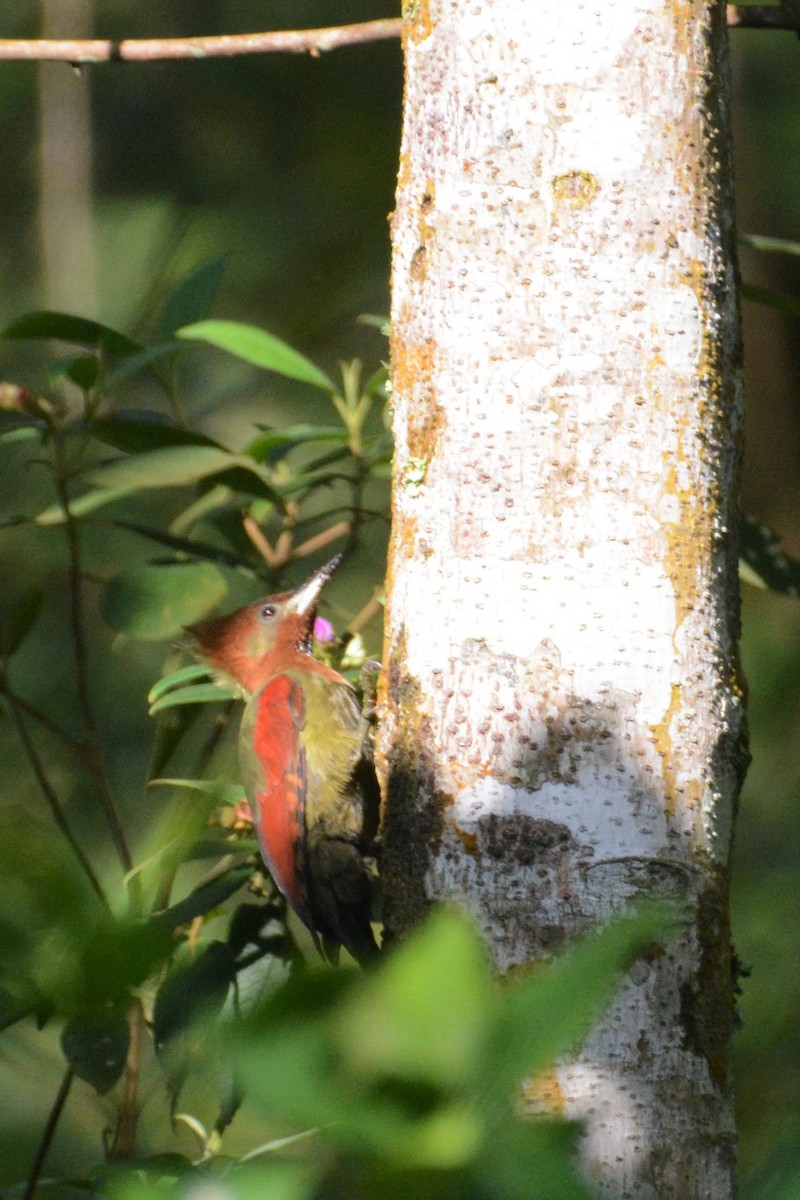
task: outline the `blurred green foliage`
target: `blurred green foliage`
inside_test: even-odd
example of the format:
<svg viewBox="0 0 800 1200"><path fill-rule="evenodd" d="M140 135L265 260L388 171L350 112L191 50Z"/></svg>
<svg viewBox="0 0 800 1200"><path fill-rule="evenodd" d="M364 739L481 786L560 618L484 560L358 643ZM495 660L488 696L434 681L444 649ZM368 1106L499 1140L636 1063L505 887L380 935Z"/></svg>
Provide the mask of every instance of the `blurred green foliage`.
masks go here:
<svg viewBox="0 0 800 1200"><path fill-rule="evenodd" d="M19 336L0 343L0 463L1 652L3 660L0 922L0 1082L7 1100L0 1146L0 1185L18 1185L28 1171L68 1055L78 1076L49 1154L47 1175L80 1180L98 1159L104 1128L114 1148L114 1105L96 1098L117 1074L131 1035L125 1012L132 994L158 1025L161 1067L145 1038L140 1064L147 1083L138 1134L141 1152L155 1155L175 1114L175 1140L134 1177L99 1168L97 1189L134 1200L191 1184L260 1197L373 1194L485 1195L489 1163L508 1195L531 1195L512 1174L533 1155L549 1196L580 1196L566 1163L574 1132L557 1125L524 1130L505 1122L509 1092L496 1100L506 1129L493 1158L475 1082L494 1060L480 1037L460 1077L436 1078L436 1034L430 1035L422 1080L395 1077L385 1064L405 1035L389 1021L369 1060L347 1066L348 1014L404 996L403 976L432 969L425 940L380 981L315 977L292 993L303 1019L290 1029L282 1002L251 1013L252 1002L286 983L298 958L297 936L266 880L254 878L255 844L237 814L229 710L216 684L175 681L185 657L163 643L213 604L232 606L304 575L295 551L342 520L351 554L346 572L331 585L331 612L340 631L369 603L382 572L387 491L381 332L358 315L388 310L388 216L394 201L402 78L399 46L380 44L310 58L283 56L200 63L116 64L91 70L96 261L83 266L97 283L97 306L73 305L83 325L36 318L59 342ZM754 972L739 1002L744 1024L735 1041L743 1194L751 1200L793 1200L800 1185L800 1049L797 1038L798 769L794 750L800 730L800 607L796 601L745 588L743 656L749 682L753 757L739 816L733 895L736 946ZM751 299L744 305L747 384L746 508L782 533L787 550L799 556L800 342L795 333L800 259L751 240L742 250ZM798 241L800 192L793 171L798 126L797 41L787 34L733 35L738 209L743 233ZM9 63L0 68L0 120L6 153L0 183L0 325L32 334L20 316L46 309L33 200L37 191L36 67ZM95 0L96 36L147 37L322 25L396 15L396 4L365 0L174 0L167 6ZM420 1163L410 1178L368 1141L353 1149L346 1120L340 1134L297 1129L325 1122L325 1088L349 1069L349 1095L376 1094L375 1123L404 1121L417 1144L450 1147L450 1164ZM222 1022L228 1055L258 1078L213 1165L191 1166L241 1099L223 1062L196 1065L204 1003L281 1033L253 1061L245 1031ZM176 337L176 331L221 314L267 331L256 343L296 348L312 374L280 374L219 350L226 323L204 341ZM449 936L475 1003L464 1018L491 1026L500 1005L464 928ZM79 523L84 674L98 739L89 738L76 670L70 537L63 496ZM329 1074L310 1098L275 1095L281 1054L325 1058ZM36 36L36 6L14 5L0 17L0 37ZM94 886L57 828L35 762L89 866ZM154 733L144 697L163 673L161 700L220 700L162 708ZM133 862L126 873L113 842L109 793L119 811ZM751 566L774 587L769 539L760 539ZM362 630L368 653L379 654L378 619ZM247 518L265 536L271 561L246 533ZM177 1113L186 1077L191 1079L192 1112ZM370 364L363 385L356 369L336 365L341 357ZM164 1071L172 1084L171 1102L151 1081ZM269 1149L233 1171L236 1160L266 1141ZM610 948L602 970L620 963Z"/></svg>

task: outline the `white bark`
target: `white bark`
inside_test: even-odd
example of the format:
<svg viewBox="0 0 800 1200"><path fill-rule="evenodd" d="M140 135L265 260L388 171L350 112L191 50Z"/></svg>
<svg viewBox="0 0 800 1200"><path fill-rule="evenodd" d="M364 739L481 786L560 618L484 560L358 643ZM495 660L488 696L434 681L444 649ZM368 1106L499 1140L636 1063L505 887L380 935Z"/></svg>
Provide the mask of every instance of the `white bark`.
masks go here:
<svg viewBox="0 0 800 1200"><path fill-rule="evenodd" d="M393 324L396 454L381 758L387 792L385 871L388 929L402 934L433 898L456 897L475 914L502 970L550 952L642 894L687 896L695 920L687 938L633 973L612 1012L554 1084L552 1103L587 1122L586 1168L611 1194L641 1197L728 1197L732 1188L733 1148L727 1057L732 1007L727 911L728 852L743 759L736 647L738 616L735 548L728 534L735 509L740 421L739 351L730 189L724 5L700 0L537 0L419 0L408 17L405 122L394 231Z"/></svg>

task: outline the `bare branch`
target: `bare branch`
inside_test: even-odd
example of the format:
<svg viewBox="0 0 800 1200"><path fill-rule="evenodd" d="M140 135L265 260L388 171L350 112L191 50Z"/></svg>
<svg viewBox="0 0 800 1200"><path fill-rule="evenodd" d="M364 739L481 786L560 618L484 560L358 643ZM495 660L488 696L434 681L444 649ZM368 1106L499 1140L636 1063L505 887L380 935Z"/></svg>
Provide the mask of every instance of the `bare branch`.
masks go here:
<svg viewBox="0 0 800 1200"><path fill-rule="evenodd" d="M49 1149L68 1096L74 1077L72 1069L68 1068L64 1074L38 1146L34 1163L23 1193L23 1200L33 1200Z"/></svg>
<svg viewBox="0 0 800 1200"><path fill-rule="evenodd" d="M43 40L0 39L0 60L19 61L63 61L73 64L96 63L115 61L155 61L167 59L198 59L270 53L307 53L315 57L328 50L374 41L391 39L400 37L402 23L399 17L325 28L182 38L107 40Z"/></svg>
<svg viewBox="0 0 800 1200"><path fill-rule="evenodd" d="M120 61L190 60L272 53L309 53L313 58L333 49L376 41L400 38L403 24L401 18L387 18L348 25L309 29L180 38L110 40L106 39L0 39L0 61L39 61L66 62L74 65ZM785 0L780 6L727 4L727 23L732 27L777 29L800 32L800 17L792 0Z"/></svg>

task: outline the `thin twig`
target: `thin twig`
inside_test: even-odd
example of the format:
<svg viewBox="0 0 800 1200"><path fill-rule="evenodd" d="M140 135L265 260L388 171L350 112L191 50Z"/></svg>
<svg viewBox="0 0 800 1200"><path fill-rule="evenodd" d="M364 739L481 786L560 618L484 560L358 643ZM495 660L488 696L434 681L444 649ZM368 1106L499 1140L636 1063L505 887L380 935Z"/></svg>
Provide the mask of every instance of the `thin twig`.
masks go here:
<svg viewBox="0 0 800 1200"><path fill-rule="evenodd" d="M63 1077L54 1102L49 1114L36 1154L30 1174L21 1200L32 1200L45 1163L47 1155L74 1078L74 1071L68 1067Z"/></svg>
<svg viewBox="0 0 800 1200"><path fill-rule="evenodd" d="M400 37L402 24L399 17L334 27L227 35L180 38L108 40L43 40L0 39L0 60L33 61L62 61L73 64L119 61L155 61L167 59L200 59L270 53L307 53L314 57L332 49Z"/></svg>
<svg viewBox="0 0 800 1200"><path fill-rule="evenodd" d="M133 864L110 782L105 755L95 719L88 686L88 656L82 607L82 579L80 545L78 524L71 510L67 481L68 473L61 430L53 423L51 429L55 454L54 478L56 494L64 513L64 522L69 551L70 620L75 661L77 698L87 735L85 760L99 787L103 807L117 854L126 873L132 869ZM131 906L139 892L139 880L133 879L131 886Z"/></svg>
<svg viewBox="0 0 800 1200"><path fill-rule="evenodd" d="M70 828L58 797L51 785L45 771L40 757L31 737L15 696L6 689L4 682L0 680L0 689L6 698L22 744L35 775L40 789L57 825L74 853L90 884L106 910L111 911L105 895L91 864L80 843Z"/></svg>
<svg viewBox="0 0 800 1200"><path fill-rule="evenodd" d="M377 41L399 39L402 32L402 19L388 18L348 25L304 30L273 31L245 34L180 38L111 40L107 39L0 39L0 61L60 61L75 65L122 61L192 60L272 53L307 53L313 57L334 49ZM780 6L727 4L727 21L730 26L798 31L800 22L786 2Z"/></svg>
<svg viewBox="0 0 800 1200"><path fill-rule="evenodd" d="M786 0L778 6L754 4L727 4L727 22L730 27L769 29L789 31L800 33L800 6L792 0Z"/></svg>
<svg viewBox="0 0 800 1200"><path fill-rule="evenodd" d="M309 556L319 550L324 548L337 539L349 535L350 529L350 521L339 521L291 549L290 560L301 559Z"/></svg>
<svg viewBox="0 0 800 1200"><path fill-rule="evenodd" d="M86 748L84 743L68 734L64 729L39 709L12 690L5 678L0 677L0 693L6 696L9 701L14 703L25 715L29 716L60 741L67 749L80 758L85 756Z"/></svg>
<svg viewBox="0 0 800 1200"><path fill-rule="evenodd" d="M107 1158L111 1161L123 1161L129 1159L135 1151L140 1108L138 1100L138 1087L141 1063L141 1045L144 1020L141 1004L137 1000L129 1012L130 1040L128 1053L125 1066L120 1106L111 1143L107 1151Z"/></svg>

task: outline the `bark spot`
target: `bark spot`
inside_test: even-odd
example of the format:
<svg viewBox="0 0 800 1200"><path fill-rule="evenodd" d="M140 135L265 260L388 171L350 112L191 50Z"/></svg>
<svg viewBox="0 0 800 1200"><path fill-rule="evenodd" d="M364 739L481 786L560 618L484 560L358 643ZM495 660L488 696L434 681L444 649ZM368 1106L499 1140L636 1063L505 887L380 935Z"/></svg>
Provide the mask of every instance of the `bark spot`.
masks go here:
<svg viewBox="0 0 800 1200"><path fill-rule="evenodd" d="M575 209L581 208L592 202L599 189L599 182L594 174L584 171L573 171L553 178L551 182L552 191L556 203L562 206Z"/></svg>

